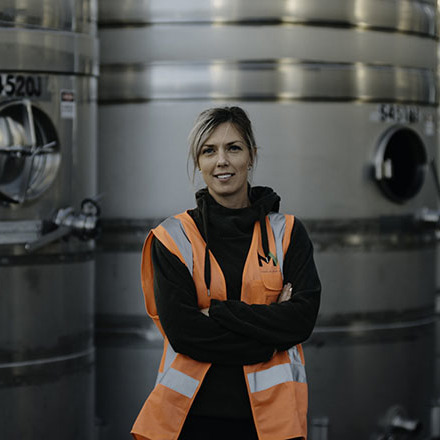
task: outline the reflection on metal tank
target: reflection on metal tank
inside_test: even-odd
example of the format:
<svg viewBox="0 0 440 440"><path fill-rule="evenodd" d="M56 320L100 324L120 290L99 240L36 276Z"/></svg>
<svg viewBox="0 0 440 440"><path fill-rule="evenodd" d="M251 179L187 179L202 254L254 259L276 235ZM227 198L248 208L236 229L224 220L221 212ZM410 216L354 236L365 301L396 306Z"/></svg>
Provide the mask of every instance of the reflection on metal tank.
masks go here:
<svg viewBox="0 0 440 440"><path fill-rule="evenodd" d="M96 5L95 0L47 0L43 2L3 0L0 15L0 320L0 435L1 439L44 440L57 438L93 440L94 436L94 370L93 317L94 280L93 241L79 239L90 238L96 217L95 201L83 201L80 214L75 214L82 200L96 194L96 108L97 74ZM73 231L77 237L67 237ZM63 236L65 241L53 241Z"/></svg>
<svg viewBox="0 0 440 440"><path fill-rule="evenodd" d="M305 349L310 392L310 438L376 438L395 429L387 417L397 405L408 418L420 419L427 428L433 381L433 336L435 277L435 236L428 211L436 208L436 191L428 165L436 159L437 132L436 29L436 1L358 1L340 0L324 4L318 1L230 1L176 1L125 2L101 1L100 18L101 59L99 188L108 192L103 207L105 216L103 250L98 262L98 309L102 343L101 388L98 392L103 423L110 431L127 432L153 382L158 355L156 336L145 320L138 271L142 239L155 220L194 206L193 190L186 175L186 137L198 112L210 106L238 104L247 109L253 122L261 153L253 184L271 185L282 197L282 211L294 213L306 223L315 245L316 259L324 287L322 307L317 328ZM120 387L128 376L134 384L132 389ZM114 420L123 406L127 419ZM134 364L138 377L124 368ZM109 332L112 323L121 333ZM118 368L119 381L111 383Z"/></svg>

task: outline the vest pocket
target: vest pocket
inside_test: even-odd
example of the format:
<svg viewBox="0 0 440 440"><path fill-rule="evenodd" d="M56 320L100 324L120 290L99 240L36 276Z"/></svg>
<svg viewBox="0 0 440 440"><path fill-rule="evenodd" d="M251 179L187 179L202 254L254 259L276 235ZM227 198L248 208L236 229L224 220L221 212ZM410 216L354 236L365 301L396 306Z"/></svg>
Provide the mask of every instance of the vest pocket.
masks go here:
<svg viewBox="0 0 440 440"><path fill-rule="evenodd" d="M281 293L283 285L281 280L268 279L268 277L263 277L259 280L253 280L249 283L251 294L251 299L250 303L255 304L269 304L277 302L279 294ZM277 278L280 278L278 274Z"/></svg>

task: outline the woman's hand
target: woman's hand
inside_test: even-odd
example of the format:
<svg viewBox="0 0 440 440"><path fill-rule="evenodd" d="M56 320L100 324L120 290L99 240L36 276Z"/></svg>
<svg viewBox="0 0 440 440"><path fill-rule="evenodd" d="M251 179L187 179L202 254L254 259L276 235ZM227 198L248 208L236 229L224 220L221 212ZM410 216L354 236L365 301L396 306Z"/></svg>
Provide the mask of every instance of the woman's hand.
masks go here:
<svg viewBox="0 0 440 440"><path fill-rule="evenodd" d="M292 292L292 286L290 283L286 283L288 284L285 284L278 298L277 303L281 303L282 302L287 301L291 298ZM200 309L200 312L209 317L209 308L202 308L204 309Z"/></svg>
<svg viewBox="0 0 440 440"><path fill-rule="evenodd" d="M292 293L292 286L290 283L286 283L288 284L285 284L278 298L277 303L279 303L290 300Z"/></svg>

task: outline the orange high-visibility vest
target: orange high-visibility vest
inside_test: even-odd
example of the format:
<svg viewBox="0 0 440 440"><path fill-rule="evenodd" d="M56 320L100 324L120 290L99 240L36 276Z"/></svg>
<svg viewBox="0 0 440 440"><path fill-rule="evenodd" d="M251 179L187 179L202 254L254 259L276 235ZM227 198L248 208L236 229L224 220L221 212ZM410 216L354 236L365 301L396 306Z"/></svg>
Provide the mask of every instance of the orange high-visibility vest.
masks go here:
<svg viewBox="0 0 440 440"><path fill-rule="evenodd" d="M210 306L210 299L226 300L226 283L220 267L211 252L211 283L209 295L204 279L205 242L190 215L185 212L166 220L149 234L143 248L141 273L147 311L164 336L164 350L155 387L146 401L135 422L131 433L136 440L177 440L194 399L211 364L197 361L173 350L161 326L155 303L153 287L153 269L151 255L151 246L153 235L186 265L194 280L198 299L198 306L202 309ZM282 440L300 437L306 439L307 431L307 387L303 351L300 344L282 352L277 352L270 361L243 366L255 426L260 440ZM289 245L294 221L294 216L272 213L266 217L266 223L270 258L264 259L259 221L255 223L252 240L243 272L241 300L249 304L270 304L276 301L283 287L282 269L284 256Z"/></svg>

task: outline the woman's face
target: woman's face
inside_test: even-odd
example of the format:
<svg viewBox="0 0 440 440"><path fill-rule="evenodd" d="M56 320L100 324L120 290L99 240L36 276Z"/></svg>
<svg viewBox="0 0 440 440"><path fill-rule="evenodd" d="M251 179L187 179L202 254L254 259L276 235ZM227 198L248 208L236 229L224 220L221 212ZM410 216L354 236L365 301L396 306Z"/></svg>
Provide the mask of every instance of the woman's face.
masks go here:
<svg viewBox="0 0 440 440"><path fill-rule="evenodd" d="M251 164L251 159L249 149L240 134L232 123L226 122L218 126L204 144L201 149L198 158L198 163L201 173L211 195L218 203L226 207L235 209L249 206L247 191L248 169Z"/></svg>

